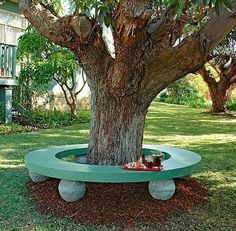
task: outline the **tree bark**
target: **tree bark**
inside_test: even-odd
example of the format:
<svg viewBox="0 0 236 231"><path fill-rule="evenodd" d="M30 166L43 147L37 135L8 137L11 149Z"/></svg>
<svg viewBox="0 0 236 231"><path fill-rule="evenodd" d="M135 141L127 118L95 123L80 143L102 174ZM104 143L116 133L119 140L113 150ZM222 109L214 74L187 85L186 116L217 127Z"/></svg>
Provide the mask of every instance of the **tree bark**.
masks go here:
<svg viewBox="0 0 236 231"><path fill-rule="evenodd" d="M76 100L74 100L69 104L71 115L71 117L74 121L76 118L77 103Z"/></svg>
<svg viewBox="0 0 236 231"><path fill-rule="evenodd" d="M207 83L209 90L210 95L212 102L212 107L211 112L216 113L223 113L227 112L226 104L227 100L227 92L232 85L236 82L235 76L236 72L236 59L233 59L228 67L226 67L223 65L217 66L213 61L208 64L209 65L216 70L219 76L219 80L218 81L213 77L211 76L210 71L207 71L205 66L200 70L198 72L202 77L205 82Z"/></svg>
<svg viewBox="0 0 236 231"><path fill-rule="evenodd" d="M211 112L216 113L223 113L227 112L226 103L226 91L222 92L213 91L213 90L214 89L210 90L210 93L212 101L212 108Z"/></svg>
<svg viewBox="0 0 236 231"><path fill-rule="evenodd" d="M227 98L227 89L228 87L226 85L222 86L222 84L214 83L216 84L210 83L212 82L207 82L208 87L209 89L210 95L212 102L212 107L211 112L216 113L223 113L227 112L226 104Z"/></svg>
<svg viewBox="0 0 236 231"><path fill-rule="evenodd" d="M127 163L133 161L137 161L141 154L145 118L147 110L143 109L136 103L133 96L128 96L116 98L104 92L100 92L99 96L92 95L92 120L90 138L88 156L88 162L93 164L114 165Z"/></svg>

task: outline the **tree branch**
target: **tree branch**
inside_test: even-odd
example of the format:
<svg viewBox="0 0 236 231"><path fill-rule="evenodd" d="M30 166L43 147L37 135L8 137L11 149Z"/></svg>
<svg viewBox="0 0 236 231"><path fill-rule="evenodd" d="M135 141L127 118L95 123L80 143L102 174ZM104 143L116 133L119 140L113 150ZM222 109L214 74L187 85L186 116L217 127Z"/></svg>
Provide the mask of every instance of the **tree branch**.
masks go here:
<svg viewBox="0 0 236 231"><path fill-rule="evenodd" d="M80 76L82 76L83 84L81 88L79 88L81 89L76 92L75 93L76 98L78 94L81 93L84 88L86 84L86 80L85 79L83 70L80 71L82 71L82 75Z"/></svg>
<svg viewBox="0 0 236 231"><path fill-rule="evenodd" d="M175 14L176 6L177 5L174 5L165 10L165 12L159 17L157 17L151 20L148 25L147 30L147 32L151 35L154 40L159 40L157 39L161 37L161 35L166 34L167 31L169 31L171 25L172 26L174 22L174 20L173 19Z"/></svg>
<svg viewBox="0 0 236 231"><path fill-rule="evenodd" d="M229 86L235 82L236 80L236 58L232 58L230 62L227 66L223 66L222 69L222 77L227 81Z"/></svg>
<svg viewBox="0 0 236 231"><path fill-rule="evenodd" d="M68 83L68 80L65 80L63 84L70 93L73 89L73 86L70 87Z"/></svg>
<svg viewBox="0 0 236 231"><path fill-rule="evenodd" d="M152 0L121 0L114 15L114 17L116 21L116 36L114 37L118 37L120 42L123 43L127 41L127 40L131 40L134 39L136 32L137 31L144 27L145 27L151 16L152 10Z"/></svg>
<svg viewBox="0 0 236 231"><path fill-rule="evenodd" d="M224 10L224 13L220 16L216 15L200 30L199 34L204 34L204 35L210 42L209 46L209 50L211 50L219 44L224 38L236 25L236 0L233 0L233 11L231 12L227 10Z"/></svg>
<svg viewBox="0 0 236 231"><path fill-rule="evenodd" d="M56 77L53 77L54 80L58 83L62 90L66 101L69 106L71 105L71 103L67 95L67 93L65 89L64 88L63 82L62 84Z"/></svg>
<svg viewBox="0 0 236 231"><path fill-rule="evenodd" d="M47 9L40 4L34 3L30 0L20 0L19 3L20 8L25 16L36 28L39 32L53 42L61 46L68 48L74 52L77 56L79 60L80 64L86 72L89 78L95 78L98 76L104 76L109 66L110 62L112 62L112 58L110 54L102 37L102 32L99 26L96 27L88 40L82 31L81 36L76 28L76 24L72 22L78 20L72 16L67 16L59 18L54 15ZM85 25L91 19L85 18ZM82 22L79 26L85 26Z"/></svg>
<svg viewBox="0 0 236 231"><path fill-rule="evenodd" d="M196 72L201 75L201 76L205 82L211 85L215 85L215 86L217 85L217 81L213 78L211 77L209 71L206 70L205 66L204 66L199 70Z"/></svg>
<svg viewBox="0 0 236 231"><path fill-rule="evenodd" d="M231 85L232 84L236 83L236 75L234 75L230 80Z"/></svg>
<svg viewBox="0 0 236 231"><path fill-rule="evenodd" d="M35 4L31 2L33 1L27 0L20 0L19 2L19 6L20 8L23 12L26 18L30 21L32 25L34 25L39 32L52 41L57 44L66 47L70 47L71 43L70 41L72 38L72 32L70 28L67 28L67 30L62 30L64 24L65 25L69 24L71 20L71 17L67 17L59 18L54 15L46 8L43 5L39 4Z"/></svg>
<svg viewBox="0 0 236 231"><path fill-rule="evenodd" d="M38 4L41 4L44 8L48 10L55 16L59 18L59 16L55 10L51 7L48 5L41 2Z"/></svg>
<svg viewBox="0 0 236 231"><path fill-rule="evenodd" d="M149 63L146 68L146 72L144 80L143 80L141 89L145 89L147 94L146 98L150 103L159 92L168 86L172 82L181 78L189 73L194 73L202 67L206 61L208 53L217 45L223 40L224 36L232 30L236 25L236 18L232 16L232 11L231 13L227 10L225 10L222 16L215 16L207 22L199 32L192 35L182 41L178 46L166 49L157 54L151 53L149 57ZM236 0L234 0L234 8L236 13Z"/></svg>
<svg viewBox="0 0 236 231"><path fill-rule="evenodd" d="M176 17L176 10L178 7L177 1L176 3L167 8L161 15L154 18L149 22L147 27L147 31L150 35L153 41L157 43L162 43L162 48L165 48L169 46L173 46L175 43L177 39L181 38L182 33L185 25L188 24L193 25L197 24L193 17L183 12L180 16Z"/></svg>

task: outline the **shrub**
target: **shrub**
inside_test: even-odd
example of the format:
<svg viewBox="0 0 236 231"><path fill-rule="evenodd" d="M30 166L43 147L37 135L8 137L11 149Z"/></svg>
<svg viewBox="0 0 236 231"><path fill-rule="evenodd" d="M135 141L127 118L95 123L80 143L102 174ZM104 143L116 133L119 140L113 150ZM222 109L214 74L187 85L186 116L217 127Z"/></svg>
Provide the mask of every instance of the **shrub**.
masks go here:
<svg viewBox="0 0 236 231"><path fill-rule="evenodd" d="M78 112L77 113L77 122L80 123L89 123L91 119L91 112L86 110L82 110Z"/></svg>
<svg viewBox="0 0 236 231"><path fill-rule="evenodd" d="M12 124L14 123L8 125L4 124L0 124L0 135L14 133L19 133L28 131L30 130L20 125L16 124Z"/></svg>
<svg viewBox="0 0 236 231"><path fill-rule="evenodd" d="M82 110L77 113L76 118L77 119L72 119L71 116L70 112L64 111L66 112L55 110L49 110L35 109L37 110L33 110L27 114L26 118L29 123L37 127L49 128L56 127L67 126L71 125L75 123L87 123L89 122L91 117L90 115L90 111L88 111Z"/></svg>
<svg viewBox="0 0 236 231"><path fill-rule="evenodd" d="M168 94L166 92L162 92L159 97L159 101L162 102L166 102L166 104L169 98Z"/></svg>
<svg viewBox="0 0 236 231"><path fill-rule="evenodd" d="M230 101L232 102L228 102L226 107L227 107L228 110L232 111L236 111L236 102L234 101Z"/></svg>
<svg viewBox="0 0 236 231"><path fill-rule="evenodd" d="M190 84L190 82L185 78L177 81L169 85L169 86L165 91L160 94L159 101L162 102L174 104L178 104L187 105L194 108L205 108L210 106L206 103L206 102L203 96L200 95L198 90Z"/></svg>

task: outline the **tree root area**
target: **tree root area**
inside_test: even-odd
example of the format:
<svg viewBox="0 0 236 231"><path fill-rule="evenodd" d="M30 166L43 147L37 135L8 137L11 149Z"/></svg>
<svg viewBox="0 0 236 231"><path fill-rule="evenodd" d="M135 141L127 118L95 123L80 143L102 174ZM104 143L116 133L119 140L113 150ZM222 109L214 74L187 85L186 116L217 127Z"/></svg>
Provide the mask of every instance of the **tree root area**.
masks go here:
<svg viewBox="0 0 236 231"><path fill-rule="evenodd" d="M122 184L92 183L86 183L87 190L85 196L79 201L69 203L64 201L60 196L57 188L60 180L54 179L49 179L51 180L41 183L35 183L31 182L27 183L29 196L36 204L39 211L44 214L51 214L65 217L69 217L82 224L105 225L113 225L124 228L134 228L141 223L143 225L148 224L162 222L171 215L181 212L190 212L198 205L207 200L209 192L206 186L199 183L193 179L179 179L175 180L176 186L176 191L173 197L167 201L162 201L152 198L148 191L148 183L126 183Z"/></svg>

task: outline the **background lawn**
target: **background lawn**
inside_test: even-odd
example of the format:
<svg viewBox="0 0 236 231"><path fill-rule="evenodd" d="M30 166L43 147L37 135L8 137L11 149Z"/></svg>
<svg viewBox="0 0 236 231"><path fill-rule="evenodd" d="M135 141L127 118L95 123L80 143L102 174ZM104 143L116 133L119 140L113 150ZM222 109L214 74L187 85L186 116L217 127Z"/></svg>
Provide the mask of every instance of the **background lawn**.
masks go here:
<svg viewBox="0 0 236 231"><path fill-rule="evenodd" d="M150 108L147 118L144 139L145 143L165 144L174 145L189 149L202 155L202 163L198 173L193 176L199 181L205 183L209 186L210 192L210 201L187 213L177 214L167 219L165 223L155 225L147 227L139 227L137 230L212 230L216 231L221 230L236 230L236 153L235 149L236 139L236 118L220 117L203 114L201 110L191 109L185 106L162 104L154 102ZM83 225L74 222L68 218L62 218L54 216L42 215L36 211L35 205L28 199L26 184L29 180L28 173L24 166L24 155L28 152L36 149L53 145L84 143L88 143L89 124L85 124L57 129L50 129L29 133L24 133L5 135L0 135L0 230L114 230L119 230L119 228L102 226L102 227Z"/></svg>

